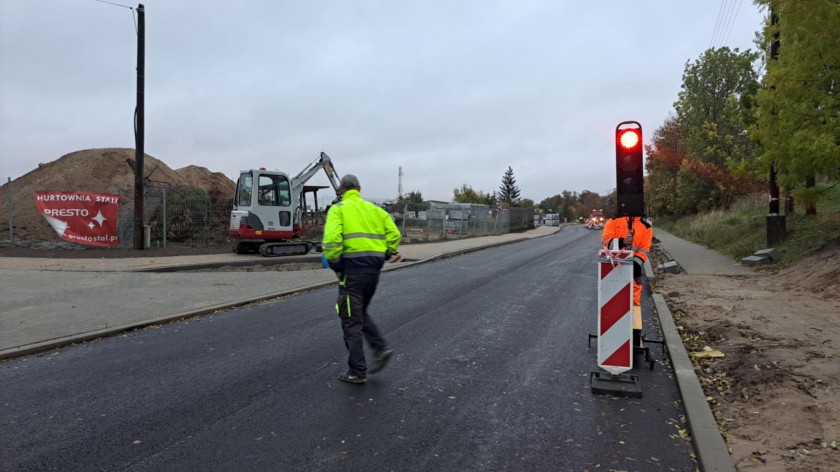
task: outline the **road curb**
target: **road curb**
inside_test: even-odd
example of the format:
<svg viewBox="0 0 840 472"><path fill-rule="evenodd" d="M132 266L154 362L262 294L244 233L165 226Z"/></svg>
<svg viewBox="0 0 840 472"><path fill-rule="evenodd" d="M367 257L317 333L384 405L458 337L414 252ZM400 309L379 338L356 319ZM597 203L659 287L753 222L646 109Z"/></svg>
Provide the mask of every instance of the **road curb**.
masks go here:
<svg viewBox="0 0 840 472"><path fill-rule="evenodd" d="M660 294L653 294L652 297L669 353L687 417L689 427L701 470L705 472L719 471L724 472L735 472L735 468L725 443L720 433L718 425L714 418L694 369L693 365L684 346L664 297Z"/></svg>

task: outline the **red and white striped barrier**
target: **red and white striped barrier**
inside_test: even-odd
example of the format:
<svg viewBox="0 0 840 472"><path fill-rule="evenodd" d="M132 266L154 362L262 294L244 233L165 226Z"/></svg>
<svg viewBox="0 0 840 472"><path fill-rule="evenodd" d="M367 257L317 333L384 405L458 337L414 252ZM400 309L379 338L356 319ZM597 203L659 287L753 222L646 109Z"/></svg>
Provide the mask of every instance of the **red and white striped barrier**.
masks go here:
<svg viewBox="0 0 840 472"><path fill-rule="evenodd" d="M633 324L632 306L633 252L624 250L619 251L601 250L599 256L598 304L599 308L598 325L598 366L614 376L633 368L633 348L632 344Z"/></svg>

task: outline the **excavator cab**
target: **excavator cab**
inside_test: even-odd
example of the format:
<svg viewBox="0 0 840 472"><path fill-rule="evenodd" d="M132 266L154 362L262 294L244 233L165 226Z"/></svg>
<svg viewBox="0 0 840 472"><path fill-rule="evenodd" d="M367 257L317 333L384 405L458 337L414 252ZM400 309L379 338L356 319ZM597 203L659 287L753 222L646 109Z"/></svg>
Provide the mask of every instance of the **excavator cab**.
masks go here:
<svg viewBox="0 0 840 472"><path fill-rule="evenodd" d="M293 177L282 171L269 171L264 168L241 171L237 184L228 233L231 238L235 240L233 251L240 254L258 252L265 256L294 255L307 254L310 249L319 247L318 243L300 240L303 234L301 223L303 211L301 203L305 184L317 171L324 169L333 187L337 192L339 185L331 160L327 154L322 152L319 157L298 174Z"/></svg>
<svg viewBox="0 0 840 472"><path fill-rule="evenodd" d="M296 197L292 192L289 176L283 172L260 169L242 171L237 183L234 205L230 220L229 235L238 241L233 252L242 253L256 252L263 243L276 241L287 241L301 236L301 229L295 222L294 214L298 206Z"/></svg>

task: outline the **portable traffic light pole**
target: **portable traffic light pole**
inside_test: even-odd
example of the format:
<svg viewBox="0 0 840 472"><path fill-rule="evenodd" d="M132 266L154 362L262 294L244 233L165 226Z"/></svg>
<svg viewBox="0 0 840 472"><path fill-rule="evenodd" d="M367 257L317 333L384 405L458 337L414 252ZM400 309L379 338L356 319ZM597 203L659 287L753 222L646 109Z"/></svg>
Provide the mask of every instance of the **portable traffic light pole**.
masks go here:
<svg viewBox="0 0 840 472"><path fill-rule="evenodd" d="M610 250L605 247L599 254L599 273L598 294L599 306L597 335L590 335L590 344L593 337L598 338L598 367L607 372L596 371L590 374L591 389L593 393L635 397L643 396L639 376L623 373L633 368L633 356L636 350L634 344L634 308L632 298L633 268L633 252L628 250ZM624 121L617 126L615 134L616 156L616 179L617 207L615 217L641 217L644 213L643 146L641 125L635 121Z"/></svg>
<svg viewBox="0 0 840 472"><path fill-rule="evenodd" d="M617 211L616 216L642 216L644 212L644 187L642 127L637 121L626 121L619 124L616 128L616 173Z"/></svg>

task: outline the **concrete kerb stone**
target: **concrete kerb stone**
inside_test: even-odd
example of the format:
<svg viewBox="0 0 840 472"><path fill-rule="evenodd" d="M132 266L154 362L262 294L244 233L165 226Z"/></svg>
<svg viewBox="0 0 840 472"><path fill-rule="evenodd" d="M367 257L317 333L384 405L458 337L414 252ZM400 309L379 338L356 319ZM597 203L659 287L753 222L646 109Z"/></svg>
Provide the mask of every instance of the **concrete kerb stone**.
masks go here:
<svg viewBox="0 0 840 472"><path fill-rule="evenodd" d="M656 279L656 277L649 259L646 259L644 265L644 269L646 278L649 283L655 283Z"/></svg>
<svg viewBox="0 0 840 472"><path fill-rule="evenodd" d="M753 254L756 256L769 258L773 263L781 261L781 256L778 250L774 248L766 248L757 251Z"/></svg>
<svg viewBox="0 0 840 472"><path fill-rule="evenodd" d="M680 273L681 269L677 261L672 260L664 263L659 266L660 268L666 272L675 274Z"/></svg>
<svg viewBox="0 0 840 472"><path fill-rule="evenodd" d="M763 256L752 255L742 258L740 262L745 266L750 267L770 262L769 257Z"/></svg>
<svg viewBox="0 0 840 472"><path fill-rule="evenodd" d="M718 425L712 413L698 379L692 363L684 346L664 297L659 293L652 296L674 370L686 413L690 431L697 455L701 470L705 472L718 471L734 472L735 468L725 443L720 433Z"/></svg>
<svg viewBox="0 0 840 472"><path fill-rule="evenodd" d="M266 258L254 260L252 259L240 261L230 261L182 265L184 264L168 265L163 265L155 267L147 267L130 270L133 272L138 272L142 273L151 272L159 273L176 272L187 270L203 270L224 267L266 266L271 266L280 263L321 263L320 253L312 254L313 255L284 257L282 261L277 258Z"/></svg>

